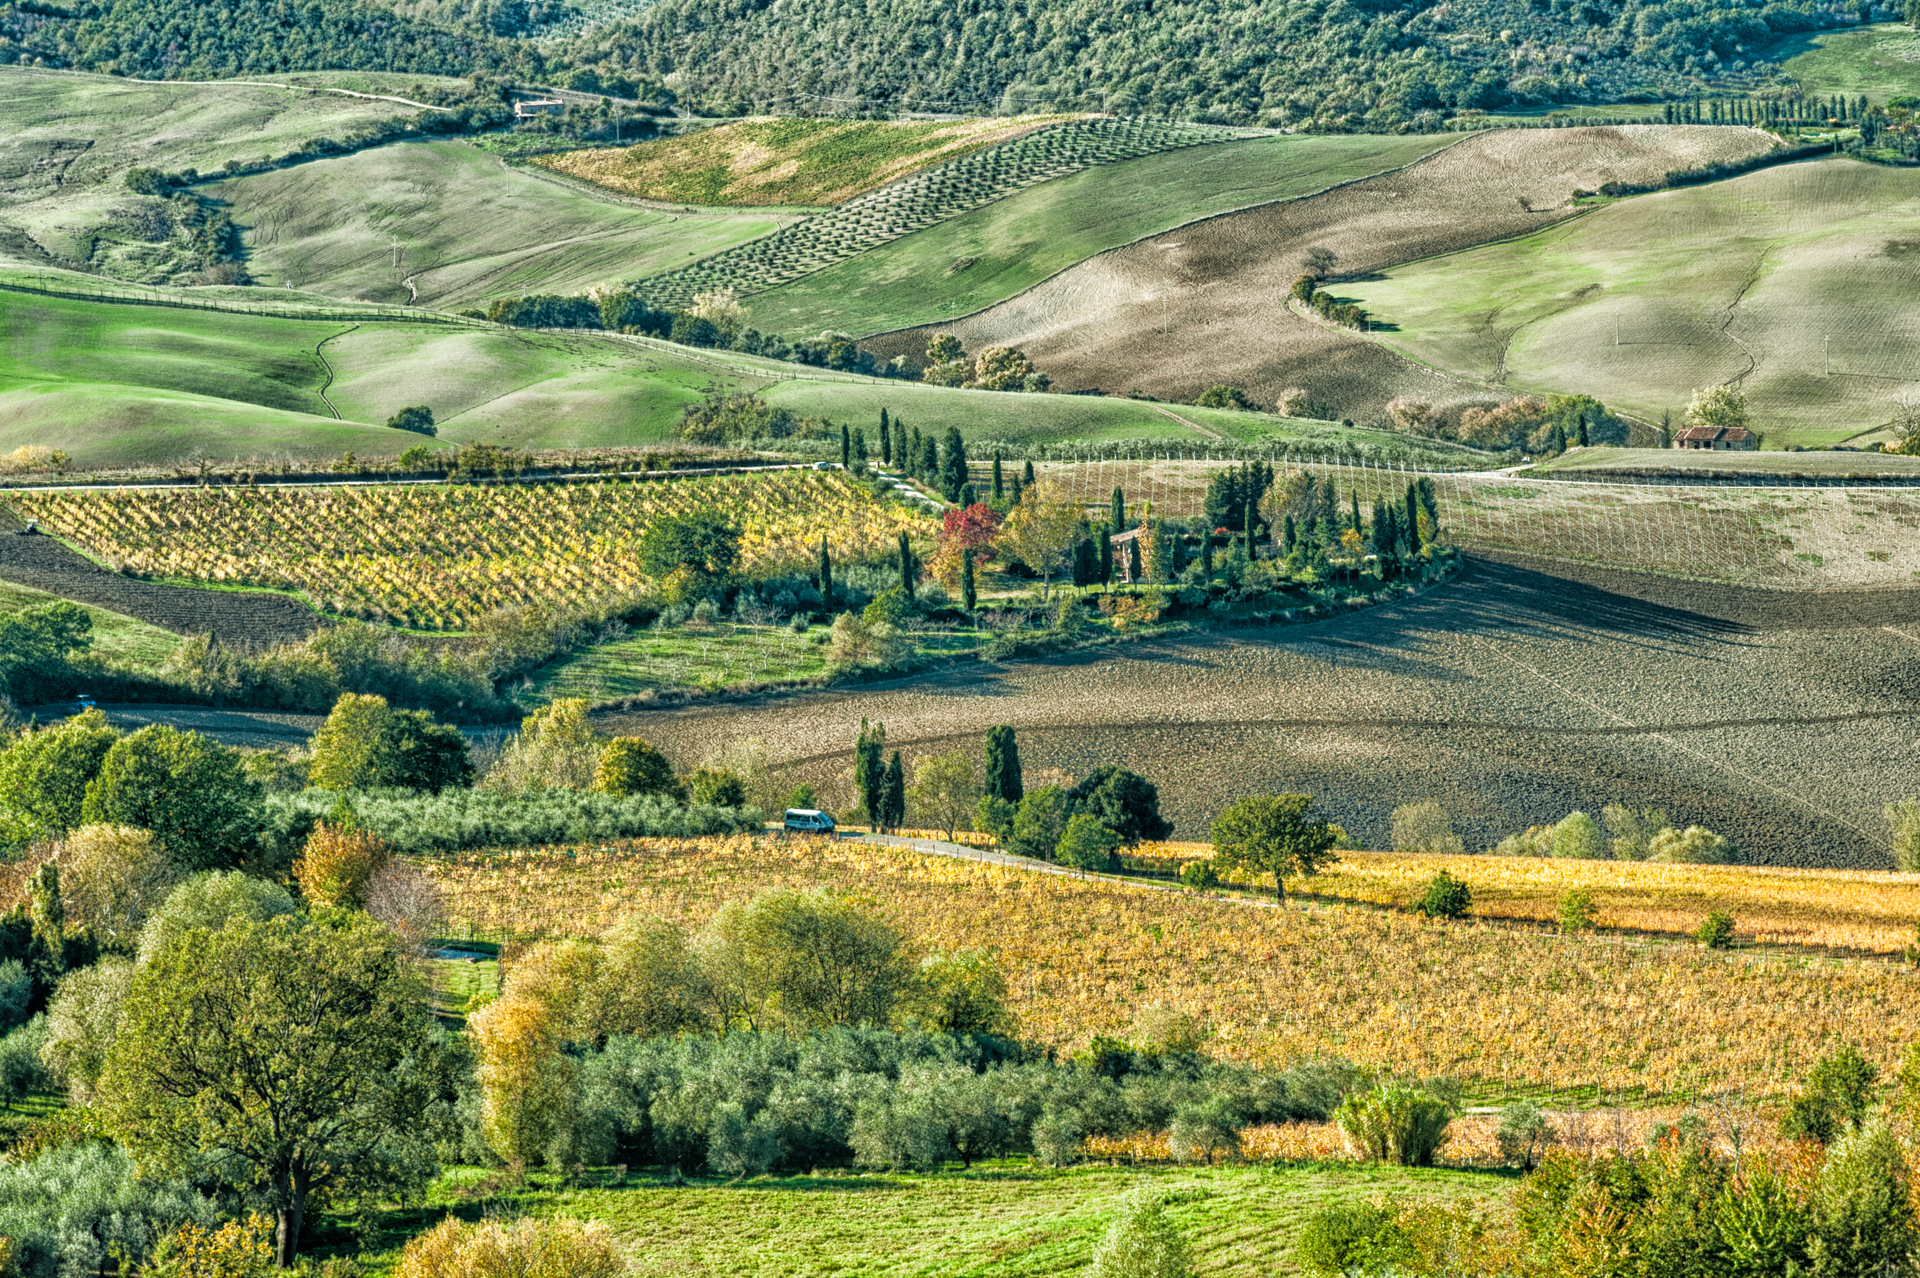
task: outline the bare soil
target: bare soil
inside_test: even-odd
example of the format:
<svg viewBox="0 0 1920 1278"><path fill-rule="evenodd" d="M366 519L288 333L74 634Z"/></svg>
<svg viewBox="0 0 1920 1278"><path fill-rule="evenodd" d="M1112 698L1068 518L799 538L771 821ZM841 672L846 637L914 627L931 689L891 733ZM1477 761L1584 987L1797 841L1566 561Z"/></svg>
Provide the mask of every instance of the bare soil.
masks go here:
<svg viewBox="0 0 1920 1278"><path fill-rule="evenodd" d="M1258 402L1271 403L1288 387L1302 387L1346 417L1370 423L1394 396L1413 395L1444 406L1506 397L1407 360L1361 335L1294 314L1285 303L1306 248L1322 245L1338 254L1337 274L1323 286L1338 298L1340 279L1356 279L1392 266L1532 231L1576 214L1573 195L1613 181L1656 182L1665 172L1764 152L1772 140L1755 130L1706 126L1611 126L1571 129L1498 131L1474 135L1408 167L1322 193L1197 222L1082 262L1029 292L952 325L902 330L867 342L878 354L920 356L934 331L955 331L971 353L995 343L1020 347L1065 390L1100 389L1186 402L1213 383L1239 386Z"/></svg>
<svg viewBox="0 0 1920 1278"><path fill-rule="evenodd" d="M1476 557L1458 580L1415 599L1312 625L1197 636L1015 666L973 666L920 678L768 701L605 715L604 726L658 742L682 769L754 736L794 779L814 783L828 807L850 808L849 753L862 717L881 720L906 758L958 748L976 751L987 726L1015 725L1030 786L1047 767L1076 776L1119 762L1155 780L1179 838L1203 839L1216 812L1250 792L1303 791L1371 846L1383 846L1394 807L1426 798L1441 802L1471 849L1486 848L1507 833L1614 802L1660 806L1679 824L1701 824L1731 837L1751 864L1890 868L1883 805L1907 795L1920 712L1920 591L1879 591L1796 599L1787 593Z"/></svg>
<svg viewBox="0 0 1920 1278"><path fill-rule="evenodd" d="M277 594L188 588L132 579L102 568L51 536L0 531L0 578L126 615L182 635L212 634L229 646L249 647L304 638L323 623L319 616L296 601Z"/></svg>

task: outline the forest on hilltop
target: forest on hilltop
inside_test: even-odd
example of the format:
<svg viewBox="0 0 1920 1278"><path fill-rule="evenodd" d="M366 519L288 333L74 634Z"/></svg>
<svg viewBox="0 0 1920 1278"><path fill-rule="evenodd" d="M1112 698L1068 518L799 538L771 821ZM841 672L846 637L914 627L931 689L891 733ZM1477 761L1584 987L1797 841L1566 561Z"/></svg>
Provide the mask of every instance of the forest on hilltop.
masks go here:
<svg viewBox="0 0 1920 1278"><path fill-rule="evenodd" d="M1382 0L1017 0L820 0L802 7L782 0L662 0L650 6L486 0L395 0L390 8L360 0L226 0L75 0L70 4L0 3L0 59L152 78L208 78L322 68L460 75L483 71L592 92L674 100L711 114L782 113L857 114L913 110L979 112L1066 109L1333 130L1424 128L1450 112L1563 102L1655 100L1723 88L1764 92L1775 78L1764 48L1780 36L1893 15L1815 0L1458 0L1436 4Z"/></svg>

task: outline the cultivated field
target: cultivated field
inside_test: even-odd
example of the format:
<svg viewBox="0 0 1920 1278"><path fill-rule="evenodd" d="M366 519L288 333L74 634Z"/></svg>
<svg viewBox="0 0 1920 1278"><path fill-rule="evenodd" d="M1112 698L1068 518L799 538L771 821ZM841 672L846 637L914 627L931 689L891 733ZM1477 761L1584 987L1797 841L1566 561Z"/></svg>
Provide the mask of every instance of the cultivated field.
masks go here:
<svg viewBox="0 0 1920 1278"><path fill-rule="evenodd" d="M609 482L521 487L419 486L401 488L144 490L20 493L7 498L15 512L83 545L100 558L142 575L299 590L325 611L434 629L457 628L493 609L512 604L590 598L643 585L636 544L652 522L666 515L719 508L739 527L742 570L809 566L823 536L841 559L864 558L891 546L900 531L931 535L926 516L877 500L842 474L805 471L666 482Z"/></svg>
<svg viewBox="0 0 1920 1278"><path fill-rule="evenodd" d="M1065 388L1141 389L1167 399L1188 401L1212 382L1238 384L1257 400L1270 402L1286 387L1301 386L1356 420L1372 420L1395 395L1411 394L1440 404L1490 398L1484 388L1423 368L1350 331L1314 323L1287 310L1286 295L1305 248L1320 244L1339 254L1338 275L1352 277L1555 223L1573 214L1572 193L1612 181L1654 181L1667 171L1763 152L1772 142L1754 130L1710 127L1620 126L1553 130L1505 130L1474 135L1409 168L1308 199L1284 202L1187 226L1084 262L1009 302L961 320L953 328L970 351L1001 342L1022 347ZM933 330L913 328L872 343L879 351L920 354ZM1353 290L1338 283L1330 291L1344 297Z"/></svg>
<svg viewBox="0 0 1920 1278"><path fill-rule="evenodd" d="M854 121L792 117L749 120L621 148L590 149L539 158L537 164L636 197L668 203L716 206L832 206L924 168L1018 138L1066 117L1038 115L936 122Z"/></svg>
<svg viewBox="0 0 1920 1278"><path fill-rule="evenodd" d="M1193 220L1279 199L1293 198L1407 163L1453 140L1442 135L1293 135L1252 139L1163 153L1091 169L1026 189L760 295L752 303L757 324L783 331L810 333L829 328L864 334L935 322L953 313L965 315L1012 297L1079 261Z"/></svg>
<svg viewBox="0 0 1920 1278"><path fill-rule="evenodd" d="M1755 424L1774 447L1790 442L1817 446L1872 434L1920 392L1920 319L1911 303L1920 287L1920 172L1837 158L1779 166L1723 182L1624 200L1527 237L1405 266L1344 289L1397 329L1382 340L1423 362L1518 391L1588 392L1647 421L1681 417L1693 387L1735 383L1746 393Z"/></svg>
<svg viewBox="0 0 1920 1278"><path fill-rule="evenodd" d="M1655 1096L1740 1089L1751 1099L1778 1093L1832 1040L1855 1042L1884 1069L1896 1060L1920 1006L1920 989L1901 968L1881 962L1719 952L1678 944L1631 945L1471 923L1445 923L1357 908L1289 908L959 861L909 851L830 841L738 837L694 842L648 841L492 855L457 855L424 863L446 894L455 928L500 938L595 934L638 913L698 926L725 902L784 887L849 891L874 904L922 946L987 948L1007 974L1024 1035L1071 1051L1101 1032L1125 1036L1139 1007L1158 1001L1205 1019L1216 1053L1282 1066L1304 1057L1339 1056L1404 1075L1454 1075L1494 1092L1517 1086Z"/></svg>
<svg viewBox="0 0 1920 1278"><path fill-rule="evenodd" d="M1608 472L1671 472L1681 476L1703 472L1728 472L1774 476L1789 484L1802 481L1891 479L1910 480L1920 476L1920 458L1885 453L1873 448L1856 451L1751 452L1735 453L1704 450L1577 448L1535 465L1526 473L1558 475L1590 474L1593 478L1605 478Z"/></svg>
<svg viewBox="0 0 1920 1278"><path fill-rule="evenodd" d="M657 304L683 308L699 293L724 288L751 295L836 264L895 239L965 213L1025 188L1094 167L1161 152L1245 138L1248 132L1223 127L1131 119L1083 119L1048 126L1015 139L937 165L850 200L824 214L788 225L769 237L702 260L679 271L651 277L636 286Z"/></svg>
<svg viewBox="0 0 1920 1278"><path fill-rule="evenodd" d="M441 140L403 143L208 185L201 190L225 203L244 230L249 273L261 281L338 296L449 309L483 306L494 298L532 293L577 294L597 285L665 269L771 232L778 223L765 214L669 211L641 208L513 167L464 141Z"/></svg>
<svg viewBox="0 0 1920 1278"><path fill-rule="evenodd" d="M1462 578L1416 598L1309 625L1162 641L1013 666L983 667L772 702L607 715L607 727L656 739L684 767L746 737L761 737L791 777L816 784L828 806L850 807L849 756L861 717L887 722L890 742L912 755L977 745L988 725L1014 724L1028 770L1057 767L1077 777L1116 762L1154 779L1179 838L1203 838L1215 813L1248 792L1302 790L1371 847L1385 843L1394 807L1430 798L1443 804L1470 848L1488 847L1506 834L1615 802L1663 807L1677 823L1705 825L1732 838L1749 863L1884 869L1891 864L1881 807L1913 791L1909 777L1886 761L1907 757L1920 713L1915 591L1802 595L1563 568L1540 570L1475 558Z"/></svg>

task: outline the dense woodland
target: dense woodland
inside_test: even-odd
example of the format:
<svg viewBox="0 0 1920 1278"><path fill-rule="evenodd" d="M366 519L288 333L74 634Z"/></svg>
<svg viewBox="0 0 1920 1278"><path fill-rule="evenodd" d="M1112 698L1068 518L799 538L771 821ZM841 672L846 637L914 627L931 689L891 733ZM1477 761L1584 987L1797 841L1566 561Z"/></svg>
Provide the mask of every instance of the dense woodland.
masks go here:
<svg viewBox="0 0 1920 1278"><path fill-rule="evenodd" d="M1312 0L1237 0L1233 3L1017 0L1007 5L896 0L887 3L666 0L624 17L626 7L401 0L391 8L349 0L238 0L217 6L185 0L0 4L0 62L29 62L145 77L204 78L322 68L462 75L482 71L620 96L672 101L706 113L791 112L1098 110L1186 119L1350 129L1428 125L1450 112L1565 101L1658 100L1716 84L1745 91L1774 84L1766 49L1781 36L1894 15L1811 0L1670 0L1480 0L1438 5Z"/></svg>

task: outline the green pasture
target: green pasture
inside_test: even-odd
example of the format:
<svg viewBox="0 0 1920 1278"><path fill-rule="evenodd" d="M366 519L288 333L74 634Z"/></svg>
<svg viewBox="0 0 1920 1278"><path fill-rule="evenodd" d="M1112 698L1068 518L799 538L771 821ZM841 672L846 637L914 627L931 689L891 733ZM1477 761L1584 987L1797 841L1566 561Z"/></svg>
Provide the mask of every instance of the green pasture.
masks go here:
<svg viewBox="0 0 1920 1278"><path fill-rule="evenodd" d="M1920 458L1886 454L1876 451L1724 452L1681 450L1597 448L1575 449L1533 467L1531 472L1561 475L1590 474L1604 480L1609 472L1659 469L1676 472L1703 471L1739 471L1778 475L1782 477L1920 476Z"/></svg>
<svg viewBox="0 0 1920 1278"><path fill-rule="evenodd" d="M82 604L92 620L92 652L118 665L143 670L156 669L181 642L179 635L109 610ZM0 617L12 615L28 608L61 601L60 596L0 580Z"/></svg>
<svg viewBox="0 0 1920 1278"><path fill-rule="evenodd" d="M1723 182L1611 202L1533 235L1388 270L1381 278L1343 284L1377 319L1393 326L1382 339L1420 361L1522 392L1586 392L1645 420L1679 419L1695 387L1738 381L1769 449L1792 443L1816 447L1871 436L1888 425L1901 397L1920 390L1920 313L1911 304L1920 286L1920 171L1882 167L1841 157L1779 166Z"/></svg>
<svg viewBox="0 0 1920 1278"><path fill-rule="evenodd" d="M1902 23L1885 23L1869 26L1788 36L1757 53L1780 64L1782 72L1800 81L1807 92L1823 96L1834 94L1865 95L1881 104L1895 97L1920 95L1920 33Z"/></svg>
<svg viewBox="0 0 1920 1278"><path fill-rule="evenodd" d="M696 258L769 233L778 225L768 212L666 212L639 207L533 170L512 167L465 141L441 140L403 143L208 185L201 190L226 204L243 229L249 273L264 282L383 303L408 304L411 279L420 305L444 309L483 307L492 299L531 293L578 294L597 284L674 269Z"/></svg>
<svg viewBox="0 0 1920 1278"><path fill-rule="evenodd" d="M1131 1191L1146 1187L1165 1199L1167 1217L1187 1241L1195 1273L1251 1278L1298 1274L1292 1253L1299 1233L1314 1212L1334 1202L1419 1199L1456 1207L1489 1207L1506 1196L1513 1182L1505 1174L1348 1166L1085 1167L1055 1171L1007 1161L927 1174L827 1172L736 1181L668 1179L604 1168L586 1169L574 1184L540 1172L514 1187L500 1173L479 1168L451 1168L434 1184L423 1207L387 1210L374 1217L365 1259L389 1273L406 1239L452 1214L474 1220L489 1212L522 1215L564 1214L604 1221L622 1240L643 1273L764 1278L833 1274L845 1278L1017 1278L1080 1272Z"/></svg>
<svg viewBox="0 0 1920 1278"><path fill-rule="evenodd" d="M1273 137L1186 148L1090 169L1037 185L752 298L754 321L762 329L809 334L828 328L866 334L935 322L953 313L967 314L1009 298L1088 257L1194 220L1261 203L1307 195L1337 183L1398 167L1457 139L1442 135L1405 136L1330 135Z"/></svg>

